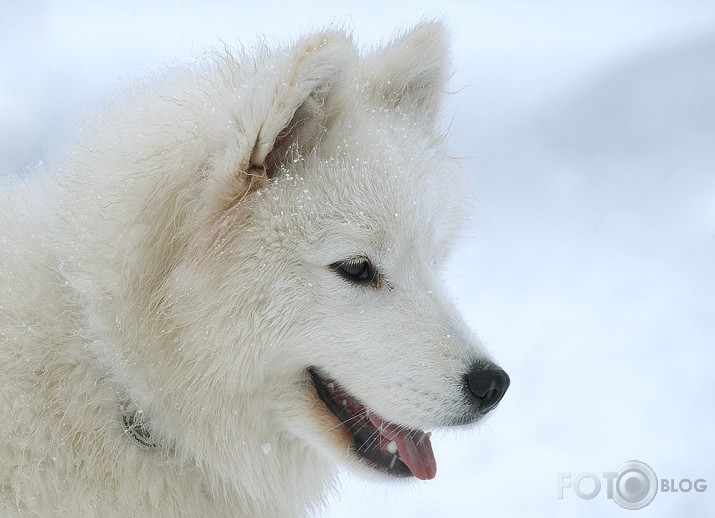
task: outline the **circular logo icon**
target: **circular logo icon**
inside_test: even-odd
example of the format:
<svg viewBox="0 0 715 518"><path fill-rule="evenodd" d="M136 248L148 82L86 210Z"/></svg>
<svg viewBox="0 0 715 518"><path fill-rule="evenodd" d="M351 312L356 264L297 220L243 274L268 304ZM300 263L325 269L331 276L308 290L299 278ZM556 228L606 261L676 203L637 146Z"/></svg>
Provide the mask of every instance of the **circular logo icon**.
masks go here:
<svg viewBox="0 0 715 518"><path fill-rule="evenodd" d="M639 461L634 460L623 463L616 468L618 475L615 485L613 500L624 509L633 510L642 509L652 502L657 492L658 481L654 471L646 464Z"/></svg>

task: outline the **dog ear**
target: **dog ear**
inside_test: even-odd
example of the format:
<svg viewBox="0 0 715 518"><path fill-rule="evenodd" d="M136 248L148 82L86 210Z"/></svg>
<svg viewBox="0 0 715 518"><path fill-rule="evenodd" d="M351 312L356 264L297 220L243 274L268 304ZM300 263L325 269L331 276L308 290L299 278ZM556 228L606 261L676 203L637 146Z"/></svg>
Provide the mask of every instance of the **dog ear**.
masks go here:
<svg viewBox="0 0 715 518"><path fill-rule="evenodd" d="M255 62L255 71L242 88L240 105L233 110L235 119L240 127L240 142L214 163L214 180L206 191L207 209L214 214L223 213L238 204L250 193L265 186L269 178L276 174L292 145L305 152L315 147L325 130L328 119L347 94L343 84L354 76L354 69L357 65L357 55L353 44L346 36L336 33L327 33L312 37L283 52L267 54Z"/></svg>
<svg viewBox="0 0 715 518"><path fill-rule="evenodd" d="M342 90L341 83L351 76L351 65L358 61L352 42L341 34L322 34L314 37L298 45L290 52L287 67L275 83L273 98L265 113L250 156L250 166L261 167L269 172L279 164L287 148L297 142L298 147L305 150L315 145Z"/></svg>
<svg viewBox="0 0 715 518"><path fill-rule="evenodd" d="M376 51L367 56L364 62L364 72L375 94L383 102L395 107L399 106L411 110L420 110L434 123L441 108L442 92L450 74L451 64L449 48L449 37L444 26L439 23L426 23L415 28L405 35L397 39L387 47Z"/></svg>

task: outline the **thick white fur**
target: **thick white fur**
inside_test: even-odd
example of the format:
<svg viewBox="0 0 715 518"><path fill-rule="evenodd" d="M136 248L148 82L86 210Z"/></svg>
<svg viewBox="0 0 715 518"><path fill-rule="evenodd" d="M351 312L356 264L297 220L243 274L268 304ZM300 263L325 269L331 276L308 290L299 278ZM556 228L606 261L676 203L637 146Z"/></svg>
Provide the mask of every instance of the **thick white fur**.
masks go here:
<svg viewBox="0 0 715 518"><path fill-rule="evenodd" d="M460 222L461 175L448 160L438 121L441 94L448 73L446 36L439 25L427 23L382 49L359 57L350 39L341 34L321 34L284 49L260 49L254 57L223 54L198 67L172 69L106 109L74 136L66 154L47 169L2 188L0 199L0 516L282 516L301 516L319 507L339 462L369 472L347 449L345 440L320 407L305 370L318 365L387 420L423 430L452 423L463 411L460 379L467 366L483 356L443 294L437 280L438 266ZM390 288L352 286L327 266L355 256L367 256L378 266ZM140 408L162 450L144 452L123 433L119 406L128 401Z"/></svg>

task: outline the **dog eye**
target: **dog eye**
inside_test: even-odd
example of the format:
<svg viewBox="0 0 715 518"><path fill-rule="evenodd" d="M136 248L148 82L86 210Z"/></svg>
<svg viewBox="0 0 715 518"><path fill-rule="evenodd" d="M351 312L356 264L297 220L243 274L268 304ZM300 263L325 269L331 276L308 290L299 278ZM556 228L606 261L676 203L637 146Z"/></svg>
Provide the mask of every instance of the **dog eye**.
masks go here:
<svg viewBox="0 0 715 518"><path fill-rule="evenodd" d="M360 284L376 284L378 277L374 267L370 261L366 258L356 258L336 263L329 266L345 279L352 282Z"/></svg>

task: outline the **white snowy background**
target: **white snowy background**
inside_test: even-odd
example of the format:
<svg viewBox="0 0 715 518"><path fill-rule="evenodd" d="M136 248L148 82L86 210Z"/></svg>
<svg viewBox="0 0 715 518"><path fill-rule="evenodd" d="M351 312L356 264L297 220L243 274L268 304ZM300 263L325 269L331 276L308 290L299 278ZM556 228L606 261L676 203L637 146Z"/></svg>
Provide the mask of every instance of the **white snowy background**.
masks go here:
<svg viewBox="0 0 715 518"><path fill-rule="evenodd" d="M0 0L0 170L7 174L43 159L52 140L130 79L153 72L166 63L190 60L208 47L294 39L311 30L339 25L353 29L357 41L371 46L425 18L441 18L452 28L455 66L445 124L451 124L452 152L471 175L477 203L472 224L450 263L447 281L465 316L512 378L512 386L497 412L481 428L436 434L433 440L440 472L433 482L389 485L346 476L325 517L425 517L628 516L602 493L585 502L568 489L557 499L557 472L602 474L633 458L649 463L660 479L703 478L715 485L715 2L690 0L485 1L464 0L249 2L218 0L172 2L28 1ZM715 513L715 486L703 493L660 493L638 517L706 517Z"/></svg>

